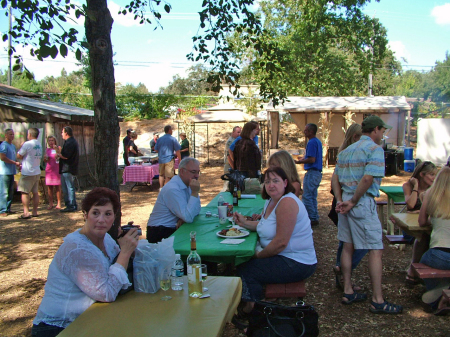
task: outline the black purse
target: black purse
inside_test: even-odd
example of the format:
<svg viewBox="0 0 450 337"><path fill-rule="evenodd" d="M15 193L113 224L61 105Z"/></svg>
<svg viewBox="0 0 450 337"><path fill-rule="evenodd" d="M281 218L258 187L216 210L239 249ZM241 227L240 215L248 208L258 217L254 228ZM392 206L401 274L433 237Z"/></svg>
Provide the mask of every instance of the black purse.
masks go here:
<svg viewBox="0 0 450 337"><path fill-rule="evenodd" d="M247 332L247 336L260 337L314 337L319 335L318 320L319 316L313 306L306 305L301 301L296 303L296 306L290 307L270 302L261 301L257 301L249 317L249 326Z"/></svg>
<svg viewBox="0 0 450 337"><path fill-rule="evenodd" d="M229 182L229 191L233 193L234 187L234 186L239 185L239 187L243 192L245 189L245 185L244 181L245 177L237 170L234 170L230 168L230 172L223 175L221 177L222 180L228 180Z"/></svg>

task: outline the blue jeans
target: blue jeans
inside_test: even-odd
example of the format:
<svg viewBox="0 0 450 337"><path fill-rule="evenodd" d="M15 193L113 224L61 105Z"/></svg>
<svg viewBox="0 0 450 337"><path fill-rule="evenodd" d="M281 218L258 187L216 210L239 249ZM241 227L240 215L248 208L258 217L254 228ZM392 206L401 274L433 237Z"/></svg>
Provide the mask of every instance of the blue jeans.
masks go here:
<svg viewBox="0 0 450 337"><path fill-rule="evenodd" d="M243 285L242 292L242 301L247 302L253 302L264 298L263 286L266 284L287 283L298 282L308 278L315 272L316 264L310 265L303 264L286 257L279 255L278 255L267 258L257 259L253 259L237 267L237 275L241 277Z"/></svg>
<svg viewBox="0 0 450 337"><path fill-rule="evenodd" d="M308 213L309 219L312 221L319 221L319 216L317 206L317 202L318 190L322 177L322 172L315 170L311 169L306 172L304 177L303 184L303 190L302 201L305 206Z"/></svg>
<svg viewBox="0 0 450 337"><path fill-rule="evenodd" d="M46 324L42 322L37 325L35 323L32 328L31 335L33 337L54 337L64 330L64 328Z"/></svg>
<svg viewBox="0 0 450 337"><path fill-rule="evenodd" d="M65 206L68 208L73 209L77 209L77 205L75 193L74 182L74 176L70 173L66 172L61 174L61 184L64 197Z"/></svg>
<svg viewBox="0 0 450 337"><path fill-rule="evenodd" d="M14 193L14 175L0 175L0 213L5 213L10 212L11 205Z"/></svg>
<svg viewBox="0 0 450 337"><path fill-rule="evenodd" d="M360 262L368 252L368 250L366 249L355 249L352 258L352 270L356 268L359 264ZM336 266L340 267L341 265L340 261L343 248L343 242L339 240L339 246L338 246L336 262Z"/></svg>
<svg viewBox="0 0 450 337"><path fill-rule="evenodd" d="M435 248L431 248L423 254L422 258L421 258L420 262L430 267L443 270L450 270L450 253ZM432 279L424 279L425 287L429 290L433 289L438 286L438 284L444 281L449 281L450 285L450 279L434 278Z"/></svg>

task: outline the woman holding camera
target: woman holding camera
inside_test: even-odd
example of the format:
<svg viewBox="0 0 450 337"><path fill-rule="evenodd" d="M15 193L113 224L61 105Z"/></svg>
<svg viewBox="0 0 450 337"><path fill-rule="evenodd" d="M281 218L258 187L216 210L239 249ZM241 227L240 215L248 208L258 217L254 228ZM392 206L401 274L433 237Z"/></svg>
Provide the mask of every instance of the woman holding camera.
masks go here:
<svg viewBox="0 0 450 337"><path fill-rule="evenodd" d="M105 302L111 302L115 300L120 290L128 288L130 285L126 271L130 257L137 246L139 237L136 229L132 229L116 243L107 232L112 227L116 214L120 208L119 198L115 192L106 188L97 187L87 194L82 203L82 209L85 222L82 228L66 236L63 243L56 253L50 265L45 289L45 293L33 323L32 336L56 336L92 304L96 301ZM112 264L117 255L117 262Z"/></svg>

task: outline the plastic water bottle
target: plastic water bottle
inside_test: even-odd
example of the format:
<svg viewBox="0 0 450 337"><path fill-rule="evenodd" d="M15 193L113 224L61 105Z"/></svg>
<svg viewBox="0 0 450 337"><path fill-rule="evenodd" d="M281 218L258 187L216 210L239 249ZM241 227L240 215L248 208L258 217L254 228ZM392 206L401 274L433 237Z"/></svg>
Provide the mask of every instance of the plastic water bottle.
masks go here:
<svg viewBox="0 0 450 337"><path fill-rule="evenodd" d="M221 195L223 194L220 194L218 200L218 206L223 206L224 200L223 196Z"/></svg>
<svg viewBox="0 0 450 337"><path fill-rule="evenodd" d="M171 286L172 290L183 290L183 284L184 266L183 262L181 259L180 254L176 254L176 259L173 266L172 267L171 271L172 275L171 280Z"/></svg>

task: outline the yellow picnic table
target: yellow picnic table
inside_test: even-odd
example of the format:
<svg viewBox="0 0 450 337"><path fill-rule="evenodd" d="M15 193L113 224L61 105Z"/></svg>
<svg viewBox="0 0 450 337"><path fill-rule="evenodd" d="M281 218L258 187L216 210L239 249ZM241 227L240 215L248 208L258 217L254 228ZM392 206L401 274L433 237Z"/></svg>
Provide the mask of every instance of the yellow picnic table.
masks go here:
<svg viewBox="0 0 450 337"><path fill-rule="evenodd" d="M185 276L183 291L174 291L170 289L164 293L161 289L154 294L142 293L132 291L117 298L115 302L109 303L95 303L82 314L57 336L62 337L68 336L89 337L109 336L107 337L140 336L165 337L170 336L221 336L226 322L230 321L237 308L241 298L241 290L242 286L241 279L237 277L208 277L206 285L209 289L210 298L201 299L188 297L187 280ZM166 294L171 296L172 300L164 301L160 298Z"/></svg>

